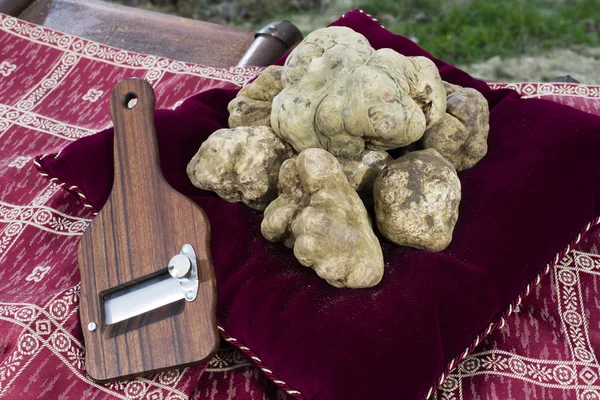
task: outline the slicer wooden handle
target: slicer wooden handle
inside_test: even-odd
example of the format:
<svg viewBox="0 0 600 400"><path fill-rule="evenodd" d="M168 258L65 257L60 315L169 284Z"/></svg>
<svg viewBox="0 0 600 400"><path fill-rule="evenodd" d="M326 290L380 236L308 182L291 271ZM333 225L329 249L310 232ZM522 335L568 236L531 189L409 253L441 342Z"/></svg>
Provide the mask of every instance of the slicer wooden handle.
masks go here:
<svg viewBox="0 0 600 400"><path fill-rule="evenodd" d="M209 245L210 227L207 217L196 204L173 189L166 181L161 172L153 118L155 99L152 87L145 80L129 79L119 83L112 92L110 109L114 124L114 181L111 194L106 204L83 234L78 251L78 260L81 273L81 294L80 315L86 348L86 370L92 378L103 381L140 375L207 360L217 350L219 341L216 326L216 286ZM104 306L105 296L147 282L165 272L170 259L177 254L184 244L191 244L196 254L198 283L197 297L192 301L179 300L174 303L116 323L107 323Z"/></svg>
<svg viewBox="0 0 600 400"><path fill-rule="evenodd" d="M147 194L143 187L153 180L164 180L160 168L158 153L158 147L154 125L155 95L153 90L149 83L140 79L129 79L121 82L113 90L110 101L110 111L115 129L114 150L114 173L113 191L127 192L128 196L132 196L144 203L147 199ZM137 190L131 190L132 183Z"/></svg>

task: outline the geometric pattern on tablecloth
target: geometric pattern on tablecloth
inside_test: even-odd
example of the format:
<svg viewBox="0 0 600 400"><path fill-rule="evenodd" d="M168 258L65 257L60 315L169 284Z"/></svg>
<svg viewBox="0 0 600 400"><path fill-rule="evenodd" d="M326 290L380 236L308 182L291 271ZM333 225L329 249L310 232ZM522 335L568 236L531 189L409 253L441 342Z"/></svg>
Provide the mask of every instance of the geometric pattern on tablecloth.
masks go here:
<svg viewBox="0 0 600 400"><path fill-rule="evenodd" d="M537 291L537 295L523 303L518 313L530 312L533 320L549 320L554 315L561 324L554 329L555 339L561 338L566 348L555 357L548 353L543 357L529 357L514 348L509 351L499 348L511 346L511 340L519 339L518 318L510 318L502 332L496 334L496 338L488 339L455 370L443 383L434 398L439 400L517 398L525 393L532 399L549 397L588 400L600 400L600 366L597 355L599 347L598 302L598 287L600 272L600 258L596 243L600 243L600 236L597 230L588 241L594 242L589 252L574 250L562 259L552 270L549 278L544 278L543 284ZM512 335L506 332L515 331ZM528 326L522 321L522 326Z"/></svg>
<svg viewBox="0 0 600 400"><path fill-rule="evenodd" d="M550 83L528 82L523 82L519 83L498 83L490 84L491 87L496 88L509 88L521 93L523 98L537 98L551 96L565 96L576 97L580 99L595 99L600 100L600 86L586 85L574 83Z"/></svg>
<svg viewBox="0 0 600 400"><path fill-rule="evenodd" d="M174 400L187 398L188 394L178 390L177 386L189 369L167 371L147 377L101 385L94 383L86 377L84 367L84 349L80 335L75 336L66 326L67 322L71 325L78 323L77 319L79 284L60 290L41 305L27 302L0 302L0 321L8 322L22 329L11 352L5 352L0 363L0 397L6 395L12 383L18 378L43 350L47 350L69 368L73 375L90 385L117 398L143 398L147 395L148 399L161 398ZM81 235L91 221L87 218L75 217L49 207L40 204L40 198L47 198L49 190L44 190L40 197L36 197L34 203L39 205L17 206L0 201L0 221L6 224L0 235L0 254L7 254L16 236L27 226L31 226L51 234L66 237L76 237ZM206 370L212 372L223 372L238 368L246 367L251 364L237 351L231 347L225 347L219 351L209 363ZM25 278L26 282L37 283L43 281L52 268L37 266ZM57 191L57 185L50 184L50 192Z"/></svg>
<svg viewBox="0 0 600 400"><path fill-rule="evenodd" d="M136 53L115 48L32 24L0 13L0 43L4 48L0 53L0 78L11 78L19 82L4 91L5 95L19 94L18 101L0 102L0 135L15 124L34 129L70 140L74 140L111 125L110 117L106 107L111 92L116 82L129 77L144 78L155 87L158 108L174 108L185 98L193 94L212 87L220 87L229 85L242 86L257 75L263 69L256 67L242 67L220 68L203 66L151 55ZM54 119L54 114L61 108L79 107L90 114L92 110L103 110L95 115L102 123L89 123L98 121L82 121L81 113L73 113L72 118L78 122ZM69 90L59 102L55 99L45 103L54 103L51 112L35 112L43 108L46 97L60 90ZM23 63L31 63L37 53L44 57L44 64L50 63L52 68L35 68L31 65L24 68ZM79 78L72 86L66 85L73 73ZM33 85L28 77L32 74L38 74ZM99 65L107 72L103 75L95 68Z"/></svg>
<svg viewBox="0 0 600 400"><path fill-rule="evenodd" d="M597 359L600 352L600 239L600 229L596 228L579 245L552 268L548 277L544 277L541 282L506 321L506 325L500 330L492 334L446 378L433 398L439 400L543 399L552 398L586 400L600 400L600 364ZM525 98L541 98L557 102L600 115L600 87L566 83L515 83L511 84L490 84L495 88L509 88L519 91Z"/></svg>
<svg viewBox="0 0 600 400"><path fill-rule="evenodd" d="M493 83L489 85L493 88L498 89L507 88L512 89L520 93L523 98L538 98L545 99L570 106L588 112L595 114L600 115L600 86L594 86L571 83L548 83L522 82L520 83Z"/></svg>
<svg viewBox="0 0 600 400"><path fill-rule="evenodd" d="M70 142L110 126L108 102L112 87L123 78L138 77L150 81L156 93L157 108L174 108L192 94L215 87L233 87L243 85L259 73L262 68L213 68L125 51L68 35L0 14L0 346L0 397L12 399L78 399L90 397L105 399L183 400L192 395L203 368L196 367L168 371L141 378L104 384L95 383L85 375L84 352L78 317L79 273L76 260L76 250L79 238L94 216L72 196L61 190L61 186L40 178L32 162L34 156L58 151ZM248 368L249 362L231 347L224 346L207 366L209 373L227 373L232 370Z"/></svg>

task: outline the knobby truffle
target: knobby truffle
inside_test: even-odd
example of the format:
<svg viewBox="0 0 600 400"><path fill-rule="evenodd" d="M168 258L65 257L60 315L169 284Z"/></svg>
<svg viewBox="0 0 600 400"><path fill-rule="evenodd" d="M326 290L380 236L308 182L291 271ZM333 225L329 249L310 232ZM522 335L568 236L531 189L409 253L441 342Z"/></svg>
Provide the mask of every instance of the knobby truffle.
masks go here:
<svg viewBox="0 0 600 400"><path fill-rule="evenodd" d="M376 219L379 231L389 240L399 245L432 251L443 251L451 242L453 231L458 218L459 205L461 197L461 184L454 167L436 151L432 149L427 149L408 153L400 158L389 163L379 174L374 185L374 195Z"/></svg>
<svg viewBox="0 0 600 400"><path fill-rule="evenodd" d="M346 27L332 27L317 30L307 36L289 56L282 71L283 90L272 100L271 125L274 131L299 152L308 148L323 148L336 156L351 157L359 155L364 149L385 150L405 146L420 139L427 128L436 124L444 115L446 108L445 90L437 69L432 61L424 57L406 57L390 49L373 50L365 37Z"/></svg>
<svg viewBox="0 0 600 400"><path fill-rule="evenodd" d="M365 204L370 206L373 202L373 185L378 174L393 158L385 151L366 150L357 156L353 157L338 157L338 160L350 184L357 192Z"/></svg>
<svg viewBox="0 0 600 400"><path fill-rule="evenodd" d="M279 195L265 210L261 230L264 237L271 241L281 241L294 250L294 255L302 265L313 268L319 276L335 287L365 288L374 286L381 280L384 267L382 250L379 242L373 231L371 221L361 200L346 178L338 161L333 155L322 149L307 149L300 153L297 158L286 160L282 166L279 177Z"/></svg>
<svg viewBox="0 0 600 400"><path fill-rule="evenodd" d="M228 105L228 109L229 115L228 124L231 129L240 126L270 126L271 105L273 99L283 88L281 80L281 71L283 67L279 66L269 66L251 83L242 88L237 95Z"/></svg>
<svg viewBox="0 0 600 400"><path fill-rule="evenodd" d="M487 142L489 130L489 109L487 100L480 92L471 88L464 88L454 85L446 85L448 93L446 113L440 122L427 130L423 137L423 148L431 148L436 150L445 158L453 164L457 171L465 170L474 166L486 155L488 147Z"/></svg>
<svg viewBox="0 0 600 400"><path fill-rule="evenodd" d="M203 144L187 166L187 174L193 185L202 189L216 192L221 198L233 202L242 202L255 209L262 210L277 196L277 182L280 167L285 160L293 156L292 148L274 134L270 127L259 126L255 127L240 127L232 129L220 129L213 133Z"/></svg>

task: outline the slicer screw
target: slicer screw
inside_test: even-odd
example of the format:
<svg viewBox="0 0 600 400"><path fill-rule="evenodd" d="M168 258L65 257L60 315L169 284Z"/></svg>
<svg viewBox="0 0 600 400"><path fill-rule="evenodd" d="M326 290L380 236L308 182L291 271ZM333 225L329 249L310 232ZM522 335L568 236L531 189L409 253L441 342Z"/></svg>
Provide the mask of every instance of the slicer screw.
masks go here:
<svg viewBox="0 0 600 400"><path fill-rule="evenodd" d="M187 300L191 301L192 300L194 299L194 293L190 291L191 292L187 292L185 296Z"/></svg>
<svg viewBox="0 0 600 400"><path fill-rule="evenodd" d="M185 244L184 246L183 244L181 251L184 253L191 253L193 249L193 247L189 244Z"/></svg>
<svg viewBox="0 0 600 400"><path fill-rule="evenodd" d="M182 254L178 254L172 258L169 262L168 266L168 270L171 275L176 278L182 278L186 276L190 273L191 269L191 262L189 258Z"/></svg>
<svg viewBox="0 0 600 400"><path fill-rule="evenodd" d="M88 330L92 332L96 330L97 328L97 324L94 322L90 322L88 325Z"/></svg>

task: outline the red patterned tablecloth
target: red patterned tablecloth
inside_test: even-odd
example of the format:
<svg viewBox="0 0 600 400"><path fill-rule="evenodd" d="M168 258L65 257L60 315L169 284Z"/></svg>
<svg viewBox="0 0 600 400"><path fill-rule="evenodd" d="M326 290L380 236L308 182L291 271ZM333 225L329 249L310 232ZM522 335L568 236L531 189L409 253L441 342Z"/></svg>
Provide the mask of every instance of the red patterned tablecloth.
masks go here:
<svg viewBox="0 0 600 400"><path fill-rule="evenodd" d="M32 162L34 156L58 151L71 141L110 126L108 103L111 90L118 81L130 77L143 77L152 84L157 94L157 108L175 108L186 96L215 87L242 85L258 73L258 68L218 69L120 50L37 26L0 14L0 397L11 399L195 399L283 399L287 398L236 350L225 345L208 365L166 372L143 378L104 385L98 384L86 377L83 359L84 350L77 313L79 278L76 257L77 242L93 216L74 195L60 189L59 185L41 177ZM445 381L434 397L438 399L567 399L600 400L600 365L597 360L600 347L600 250L600 232L596 231L558 264L540 283L507 320L504 328L488 337ZM566 84L519 83L509 85L527 97L541 97L600 114L600 87ZM389 398L401 398L400 392Z"/></svg>

